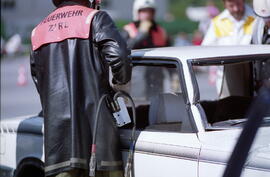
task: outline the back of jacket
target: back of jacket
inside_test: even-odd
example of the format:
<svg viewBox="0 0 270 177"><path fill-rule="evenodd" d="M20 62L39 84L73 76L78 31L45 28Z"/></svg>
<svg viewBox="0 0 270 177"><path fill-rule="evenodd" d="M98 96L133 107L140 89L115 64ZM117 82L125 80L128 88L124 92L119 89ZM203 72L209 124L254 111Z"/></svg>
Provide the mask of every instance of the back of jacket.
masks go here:
<svg viewBox="0 0 270 177"><path fill-rule="evenodd" d="M55 174L73 167L87 169L89 161L94 121L94 117L96 110L98 101L103 94L108 93L110 89L109 82L109 66L111 67L114 81L119 84L124 84L130 80L131 70L127 47L110 17L104 12L91 9L75 3L64 3L46 18L33 30L32 37L31 70L33 78L40 95L43 110L45 126L45 168L46 176ZM121 169L122 164L117 130L107 106L103 105L98 128L97 147L97 170L117 170Z"/></svg>

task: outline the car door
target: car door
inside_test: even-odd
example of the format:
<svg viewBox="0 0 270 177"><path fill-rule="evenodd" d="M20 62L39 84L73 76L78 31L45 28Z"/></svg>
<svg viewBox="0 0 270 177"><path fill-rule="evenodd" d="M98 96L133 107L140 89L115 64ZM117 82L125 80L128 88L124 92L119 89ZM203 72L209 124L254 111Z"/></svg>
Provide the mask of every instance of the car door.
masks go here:
<svg viewBox="0 0 270 177"><path fill-rule="evenodd" d="M181 63L175 59L153 58L149 58L139 59L133 58L133 71L131 80L123 89L130 93L135 102L137 115L136 120L136 142L134 154L133 171L135 177L174 177L182 175L192 177L197 177L198 160L200 148L200 144L198 140L192 119L191 113L186 94L184 77L182 73ZM124 157L127 157L128 151L131 143L130 139L131 129L131 125L121 128L122 153Z"/></svg>

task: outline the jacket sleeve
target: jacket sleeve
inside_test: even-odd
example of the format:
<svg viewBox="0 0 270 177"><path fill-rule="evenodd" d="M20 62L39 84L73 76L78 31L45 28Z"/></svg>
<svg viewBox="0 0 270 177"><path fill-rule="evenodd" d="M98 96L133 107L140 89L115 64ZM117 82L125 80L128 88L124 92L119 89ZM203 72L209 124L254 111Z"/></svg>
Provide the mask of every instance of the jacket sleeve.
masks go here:
<svg viewBox="0 0 270 177"><path fill-rule="evenodd" d="M129 56L130 52L127 48L126 43L120 34L114 23L108 14L103 11L99 11L95 16L92 22L92 40L97 46L100 52L102 57L107 61L112 70L113 76L113 81L117 84L125 84L130 80L131 76L131 61Z"/></svg>
<svg viewBox="0 0 270 177"><path fill-rule="evenodd" d="M38 93L40 93L39 90L40 92L37 76L37 71L38 73L34 57L33 56L33 51L31 51L30 58L30 63L31 75L35 85L37 89Z"/></svg>

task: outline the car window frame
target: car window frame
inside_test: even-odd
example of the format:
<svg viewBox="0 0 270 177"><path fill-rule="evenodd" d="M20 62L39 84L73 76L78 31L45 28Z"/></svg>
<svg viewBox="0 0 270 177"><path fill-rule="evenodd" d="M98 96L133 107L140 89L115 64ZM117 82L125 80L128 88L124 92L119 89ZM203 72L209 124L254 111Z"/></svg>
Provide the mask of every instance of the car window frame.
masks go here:
<svg viewBox="0 0 270 177"><path fill-rule="evenodd" d="M188 68L191 76L192 85L193 85L194 96L191 104L194 104L198 109L200 113L203 126L205 130L214 130L215 128L209 124L205 113L201 105L200 104L200 93L199 86L197 81L195 71L194 73L193 66L195 66L201 64L202 66L205 65L211 66L212 65L220 65L237 63L244 62L251 62L263 60L268 59L270 59L270 53L268 54L264 54L248 55L228 56L221 56L205 58L189 59L187 61ZM233 127L236 128L240 128L238 127Z"/></svg>
<svg viewBox="0 0 270 177"><path fill-rule="evenodd" d="M183 65L180 59L175 57L154 56L153 56L133 56L132 59L132 63L133 67L137 65L144 64L150 64L148 65L155 64L159 64L161 65L172 64L176 66L176 71L177 69L180 85L181 91L182 91L185 103L187 107L186 107L189 119L192 129L192 133L197 133L198 131L197 125L196 124L191 110L191 106L190 102L188 98L188 94L186 84L183 68ZM144 130L137 130L140 131L146 131ZM179 132L176 133L184 133L179 131Z"/></svg>

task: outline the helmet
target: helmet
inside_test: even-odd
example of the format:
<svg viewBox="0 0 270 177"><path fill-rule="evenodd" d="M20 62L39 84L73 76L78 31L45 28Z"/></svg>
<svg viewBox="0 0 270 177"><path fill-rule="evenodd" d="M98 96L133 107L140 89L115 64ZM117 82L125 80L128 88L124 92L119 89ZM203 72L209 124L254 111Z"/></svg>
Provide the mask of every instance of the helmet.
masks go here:
<svg viewBox="0 0 270 177"><path fill-rule="evenodd" d="M156 4L155 0L134 0L133 9L133 19L134 21L138 20L138 12L140 9L147 8L151 8L156 9Z"/></svg>
<svg viewBox="0 0 270 177"><path fill-rule="evenodd" d="M258 16L266 18L270 17L270 0L253 0L253 7L255 12Z"/></svg>
<svg viewBox="0 0 270 177"><path fill-rule="evenodd" d="M98 9L99 10L100 9L100 5L102 0L89 0L90 2L90 7L94 9Z"/></svg>
<svg viewBox="0 0 270 177"><path fill-rule="evenodd" d="M53 3L57 8L58 4L59 6L61 2L65 0L53 0Z"/></svg>

